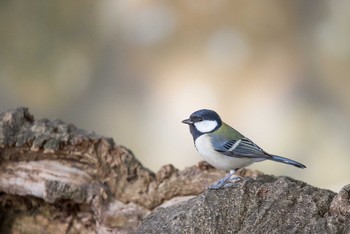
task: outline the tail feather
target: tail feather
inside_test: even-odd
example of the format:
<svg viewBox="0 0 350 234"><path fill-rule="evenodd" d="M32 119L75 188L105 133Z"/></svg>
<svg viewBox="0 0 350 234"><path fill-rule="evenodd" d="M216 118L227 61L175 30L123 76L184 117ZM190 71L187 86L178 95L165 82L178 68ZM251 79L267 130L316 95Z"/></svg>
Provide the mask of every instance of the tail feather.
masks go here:
<svg viewBox="0 0 350 234"><path fill-rule="evenodd" d="M306 166L296 161L290 159L275 155L269 155L273 157L268 159L275 161L295 166L299 168L306 168Z"/></svg>

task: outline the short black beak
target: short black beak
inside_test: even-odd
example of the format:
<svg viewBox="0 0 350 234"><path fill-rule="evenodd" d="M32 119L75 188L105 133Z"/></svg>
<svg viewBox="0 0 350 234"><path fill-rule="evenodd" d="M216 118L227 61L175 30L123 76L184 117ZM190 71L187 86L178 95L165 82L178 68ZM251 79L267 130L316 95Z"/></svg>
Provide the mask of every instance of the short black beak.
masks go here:
<svg viewBox="0 0 350 234"><path fill-rule="evenodd" d="M187 124L193 124L193 121L189 119L186 119L182 121L182 123Z"/></svg>

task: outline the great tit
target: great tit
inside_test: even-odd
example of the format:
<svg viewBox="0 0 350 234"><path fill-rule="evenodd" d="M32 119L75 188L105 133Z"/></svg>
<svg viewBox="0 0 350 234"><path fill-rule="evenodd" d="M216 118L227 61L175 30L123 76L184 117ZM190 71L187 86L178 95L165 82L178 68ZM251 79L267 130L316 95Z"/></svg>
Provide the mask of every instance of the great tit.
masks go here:
<svg viewBox="0 0 350 234"><path fill-rule="evenodd" d="M226 176L218 181L209 188L212 189L218 189L235 185L234 182L242 178L235 176L235 172L239 169L260 161L270 160L287 164L302 168L306 168L306 166L300 163L290 159L268 153L262 149L249 139L222 121L219 115L214 110L202 109L191 114L190 118L181 122L188 125L193 138L196 149L207 162L216 168L230 171Z"/></svg>

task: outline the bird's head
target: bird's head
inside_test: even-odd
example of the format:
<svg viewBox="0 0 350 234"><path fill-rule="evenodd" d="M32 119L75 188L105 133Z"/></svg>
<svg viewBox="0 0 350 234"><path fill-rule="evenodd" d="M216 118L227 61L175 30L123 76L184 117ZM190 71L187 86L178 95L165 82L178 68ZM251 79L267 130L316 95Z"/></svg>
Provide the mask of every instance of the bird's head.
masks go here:
<svg viewBox="0 0 350 234"><path fill-rule="evenodd" d="M203 134L212 132L219 128L222 124L221 118L220 117L215 111L206 109L201 109L191 114L189 119L186 119L181 122L187 124L191 127L189 128L194 128L199 133Z"/></svg>

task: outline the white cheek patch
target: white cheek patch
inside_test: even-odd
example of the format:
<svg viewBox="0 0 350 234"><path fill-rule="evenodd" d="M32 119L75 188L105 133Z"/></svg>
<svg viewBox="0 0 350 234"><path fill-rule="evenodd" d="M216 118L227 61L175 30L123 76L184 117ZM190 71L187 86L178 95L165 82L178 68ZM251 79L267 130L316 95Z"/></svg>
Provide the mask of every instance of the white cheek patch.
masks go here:
<svg viewBox="0 0 350 234"><path fill-rule="evenodd" d="M198 131L202 133L205 133L213 131L217 126L218 125L217 121L213 120L205 120L203 121L194 123L195 126Z"/></svg>

